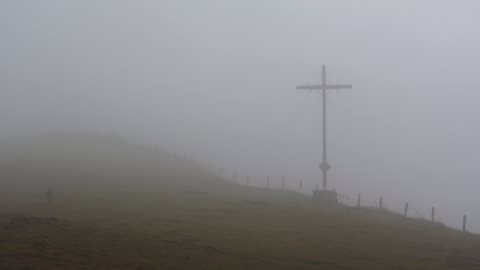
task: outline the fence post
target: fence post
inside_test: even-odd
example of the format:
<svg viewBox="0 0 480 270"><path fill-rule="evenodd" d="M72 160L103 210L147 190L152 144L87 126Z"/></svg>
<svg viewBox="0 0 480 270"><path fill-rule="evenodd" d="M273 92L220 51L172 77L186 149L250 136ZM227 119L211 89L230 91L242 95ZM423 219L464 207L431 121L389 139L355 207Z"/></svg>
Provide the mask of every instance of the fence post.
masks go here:
<svg viewBox="0 0 480 270"><path fill-rule="evenodd" d="M235 183L236 182L237 174L237 170L235 170L233 176L233 182Z"/></svg>
<svg viewBox="0 0 480 270"><path fill-rule="evenodd" d="M361 207L361 195L359 192L357 200L357 207Z"/></svg>
<svg viewBox="0 0 480 270"><path fill-rule="evenodd" d="M246 187L250 186L249 185L250 178L248 175L246 178Z"/></svg>
<svg viewBox="0 0 480 270"><path fill-rule="evenodd" d="M300 181L298 189L299 194L300 193L302 189L302 181Z"/></svg>
<svg viewBox="0 0 480 270"><path fill-rule="evenodd" d="M53 193L51 188L49 189L45 192L45 194L48 204L53 204Z"/></svg>
<svg viewBox="0 0 480 270"><path fill-rule="evenodd" d="M435 218L434 220L435 212L435 207L432 207L431 216L431 222L434 222Z"/></svg>
<svg viewBox="0 0 480 270"><path fill-rule="evenodd" d="M379 205L379 209L382 209L383 207L383 197L380 197Z"/></svg>
<svg viewBox="0 0 480 270"><path fill-rule="evenodd" d="M465 232L466 232L466 230L467 216L465 215L463 215L463 220L462 231Z"/></svg>
<svg viewBox="0 0 480 270"><path fill-rule="evenodd" d="M407 217L408 207L408 201L405 205L404 212L404 217L406 218Z"/></svg>

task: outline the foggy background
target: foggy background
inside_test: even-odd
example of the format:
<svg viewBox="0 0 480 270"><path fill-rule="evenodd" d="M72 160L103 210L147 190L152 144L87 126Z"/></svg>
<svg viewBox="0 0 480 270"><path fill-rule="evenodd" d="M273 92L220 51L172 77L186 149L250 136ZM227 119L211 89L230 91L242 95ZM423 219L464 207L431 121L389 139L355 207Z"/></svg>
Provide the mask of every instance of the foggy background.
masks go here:
<svg viewBox="0 0 480 270"><path fill-rule="evenodd" d="M27 1L2 0L0 7L0 139L62 131L102 134L117 134L147 145L165 148L213 166L215 172L221 165L227 178L237 169L241 180L248 174L252 179L250 183L264 186L266 175L271 175L271 185L279 187L281 175L287 178L287 187L293 189L303 180L305 193L321 182L321 172L317 167L321 161L321 94L295 89L298 84L318 83L321 79L321 65L326 64L329 83L351 83L354 89L328 92L328 129L329 188L335 188L342 196L342 200L355 205L357 193L362 193L362 203L374 206L382 195L387 209L402 211L405 201L411 202L409 214L429 218L431 206L436 206L436 219L458 228L463 214L468 214L468 230L480 232L479 192L480 130L477 104L480 99L478 75L480 68L480 2L474 1L213 1Z"/></svg>

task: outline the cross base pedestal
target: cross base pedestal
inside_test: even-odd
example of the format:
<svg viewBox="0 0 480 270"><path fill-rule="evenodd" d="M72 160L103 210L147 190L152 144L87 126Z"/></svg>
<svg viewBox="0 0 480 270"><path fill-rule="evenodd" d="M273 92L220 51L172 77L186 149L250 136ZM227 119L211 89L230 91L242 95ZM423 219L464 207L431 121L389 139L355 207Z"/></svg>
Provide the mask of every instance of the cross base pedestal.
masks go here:
<svg viewBox="0 0 480 270"><path fill-rule="evenodd" d="M336 191L334 190L313 190L313 197L312 197L314 205L327 206L338 206L338 195Z"/></svg>

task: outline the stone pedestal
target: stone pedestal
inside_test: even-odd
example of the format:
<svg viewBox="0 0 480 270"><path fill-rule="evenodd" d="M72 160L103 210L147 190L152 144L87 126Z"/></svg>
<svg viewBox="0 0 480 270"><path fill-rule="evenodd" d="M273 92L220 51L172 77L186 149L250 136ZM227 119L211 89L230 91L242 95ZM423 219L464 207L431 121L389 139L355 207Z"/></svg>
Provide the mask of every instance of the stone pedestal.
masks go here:
<svg viewBox="0 0 480 270"><path fill-rule="evenodd" d="M313 203L317 205L326 206L337 206L338 204L338 196L336 191L334 190L313 190Z"/></svg>

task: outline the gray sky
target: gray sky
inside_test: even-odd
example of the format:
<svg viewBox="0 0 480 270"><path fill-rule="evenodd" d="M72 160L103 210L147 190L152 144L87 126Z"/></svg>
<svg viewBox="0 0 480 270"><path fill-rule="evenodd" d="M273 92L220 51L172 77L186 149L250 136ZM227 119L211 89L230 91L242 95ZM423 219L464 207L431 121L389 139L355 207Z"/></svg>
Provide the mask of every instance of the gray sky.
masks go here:
<svg viewBox="0 0 480 270"><path fill-rule="evenodd" d="M468 214L472 229L480 233L479 193L480 129L477 104L480 99L478 75L480 68L480 1L306 1L206 1L28 1L2 0L0 4L0 138L57 130L70 130L98 133L115 132L149 144L161 145L204 162L223 167L227 175L238 169L243 178L248 174L260 185L268 174L277 179L285 175L292 189L303 178L305 188L320 184L321 138L321 95L295 89L295 85L319 82L322 64L327 65L329 82L354 84L354 89L329 92L328 98L330 186L355 203L357 193L362 192L365 203L372 204L383 196L386 207L400 211L407 200L427 219L432 205L436 205L438 219L456 227L460 227L462 214Z"/></svg>

